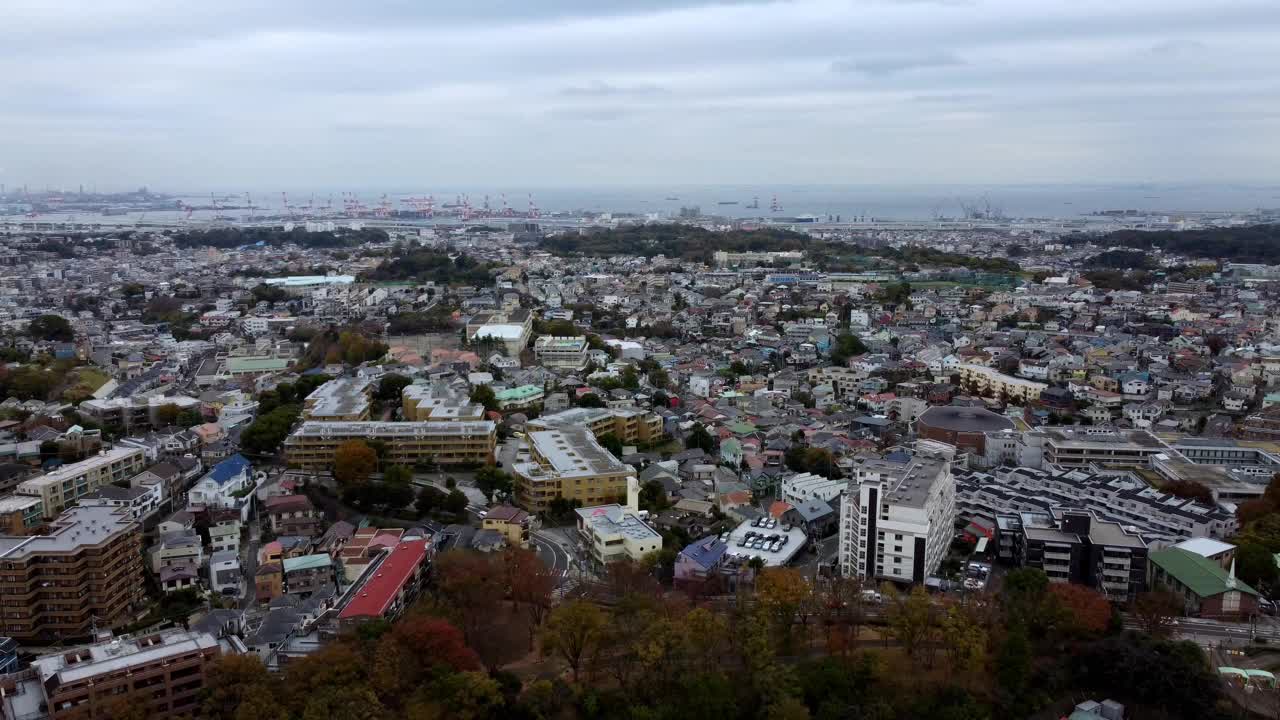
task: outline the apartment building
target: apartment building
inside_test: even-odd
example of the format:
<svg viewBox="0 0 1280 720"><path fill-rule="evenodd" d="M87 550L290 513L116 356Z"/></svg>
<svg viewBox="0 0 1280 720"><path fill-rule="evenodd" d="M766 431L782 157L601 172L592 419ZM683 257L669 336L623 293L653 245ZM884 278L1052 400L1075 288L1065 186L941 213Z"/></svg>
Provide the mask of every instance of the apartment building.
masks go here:
<svg viewBox="0 0 1280 720"><path fill-rule="evenodd" d="M662 550L662 536L642 519L636 511L618 504L600 506L579 508L575 510L578 532L590 552L592 558L597 564L602 565L621 560L641 561L648 554Z"/></svg>
<svg viewBox="0 0 1280 720"><path fill-rule="evenodd" d="M1028 467L994 468L990 473L965 470L956 471L957 505L962 512L989 518L1023 512L1037 512L1059 515L1068 510L1088 511L1096 518L1136 528L1136 532L1148 542L1171 541L1193 537L1227 538L1239 529L1234 514L1221 508L1159 492L1136 477L1125 474L1113 476L1096 475L1082 470L1041 470Z"/></svg>
<svg viewBox="0 0 1280 720"><path fill-rule="evenodd" d="M304 422L283 444L288 464L310 471L330 469L338 446L350 440L377 441L386 445L385 461L392 464L413 465L430 461L441 464L484 463L491 460L496 446L496 425L492 421L458 422L321 422Z"/></svg>
<svg viewBox="0 0 1280 720"><path fill-rule="evenodd" d="M10 495L0 498L0 535L10 535L17 536L33 534L45 525L42 500L37 496Z"/></svg>
<svg viewBox="0 0 1280 720"><path fill-rule="evenodd" d="M523 408L537 404L545 398L545 389L538 385L527 384L498 391L495 395L495 399L500 409Z"/></svg>
<svg viewBox="0 0 1280 720"><path fill-rule="evenodd" d="M974 364L962 364L957 369L963 387L970 388L980 394L992 397L1005 397L1011 402L1027 404L1038 400L1042 391L1047 388L1047 384L1003 374L992 368Z"/></svg>
<svg viewBox="0 0 1280 720"><path fill-rule="evenodd" d="M869 376L864 370L838 366L831 366L823 368L814 368L809 370L806 378L811 387L826 384L831 386L838 397L856 396L860 392L859 384Z"/></svg>
<svg viewBox="0 0 1280 720"><path fill-rule="evenodd" d="M363 582L351 592L345 594L347 602L338 613L339 623L352 624L379 618L394 620L416 599L426 575L430 559L431 541L424 539L402 540L382 557L373 561L378 563L375 573L363 575Z"/></svg>
<svg viewBox="0 0 1280 720"><path fill-rule="evenodd" d="M404 421L417 422L478 422L484 420L484 406L471 402L465 393L453 390L447 383L438 382L430 385L422 384L407 385L402 392L402 412Z"/></svg>
<svg viewBox="0 0 1280 720"><path fill-rule="evenodd" d="M915 456L906 463L878 462L859 467L853 483L840 497L839 559L843 575L922 583L937 570L950 544L955 516L955 484L950 461L937 457Z"/></svg>
<svg viewBox="0 0 1280 720"><path fill-rule="evenodd" d="M108 720L125 705L144 704L147 717L159 720L193 716L197 712L210 665L221 655L219 643L211 634L171 629L148 635L116 638L36 658L27 670L0 678L0 704L7 719L46 717L50 720Z"/></svg>
<svg viewBox="0 0 1280 720"><path fill-rule="evenodd" d="M1051 582L1086 585L1098 591L1114 602L1128 603L1147 589L1148 555L1147 543L1137 534L1119 523L1096 518L1088 511L1066 511L1059 518L1047 513L1027 512L1018 514L1012 545L1015 562L1022 566L1037 568L1045 572Z"/></svg>
<svg viewBox="0 0 1280 720"><path fill-rule="evenodd" d="M563 337L559 336L541 336L534 342L534 352L537 362L544 367L554 369L579 370L587 365L589 345L586 336Z"/></svg>
<svg viewBox="0 0 1280 720"><path fill-rule="evenodd" d="M133 396L105 399L91 399L81 402L78 407L78 412L105 426L115 426L128 430L137 430L166 425L161 420L159 410L165 407L173 407L180 411L199 410L201 403L196 399L185 396Z"/></svg>
<svg viewBox="0 0 1280 720"><path fill-rule="evenodd" d="M548 430L577 427L586 427L598 438L604 435L612 435L624 444L651 443L664 437L663 419L659 415L634 408L572 408L561 412L548 415L528 421L527 426L528 430Z"/></svg>
<svg viewBox="0 0 1280 720"><path fill-rule="evenodd" d="M501 342L509 356L517 356L527 345L532 333L532 315L527 309L518 308L507 312L480 312L471 317L467 322L466 329L467 337L473 341L486 340Z"/></svg>
<svg viewBox="0 0 1280 720"><path fill-rule="evenodd" d="M143 449L130 447L117 447L76 463L62 466L44 475L21 482L14 491L18 494L37 497L41 499L46 519L57 517L68 505L101 487L120 481L125 481L142 471L146 463Z"/></svg>
<svg viewBox="0 0 1280 720"><path fill-rule="evenodd" d="M331 380L319 386L305 398L302 415L305 420L328 421L364 421L369 419L373 392L373 381L368 378L350 377Z"/></svg>
<svg viewBox="0 0 1280 720"><path fill-rule="evenodd" d="M1168 445L1146 430L1123 430L1084 427L1080 428L1045 428L1022 434L1019 449L1019 464L1037 469L1049 465L1068 467L1083 467L1093 464L1139 466L1148 466L1152 457L1161 453L1176 454Z"/></svg>
<svg viewBox="0 0 1280 720"><path fill-rule="evenodd" d="M133 609L143 598L143 570L140 527L123 508L97 507L72 507L52 522L46 535L0 537L0 633L28 643L88 635L92 627L111 627L131 622Z"/></svg>
<svg viewBox="0 0 1280 720"><path fill-rule="evenodd" d="M549 509L551 502L558 497L580 501L583 506L595 506L628 497L629 483L634 482L635 472L598 444L590 430L584 427L564 427L559 429L528 432L529 459L513 463L517 499L526 510L536 513Z"/></svg>
<svg viewBox="0 0 1280 720"><path fill-rule="evenodd" d="M802 473L781 480L781 499L792 505L800 505L815 500L830 502L836 501L849 487L849 480L833 480L820 475L809 473Z"/></svg>

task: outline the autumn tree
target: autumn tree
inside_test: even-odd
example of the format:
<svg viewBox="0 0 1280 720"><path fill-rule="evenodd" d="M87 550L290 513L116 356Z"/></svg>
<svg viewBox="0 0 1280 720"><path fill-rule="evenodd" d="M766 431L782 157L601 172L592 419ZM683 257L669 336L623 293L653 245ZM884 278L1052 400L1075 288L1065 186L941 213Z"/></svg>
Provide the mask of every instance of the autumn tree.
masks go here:
<svg viewBox="0 0 1280 720"><path fill-rule="evenodd" d="M256 655L223 654L210 666L205 684L205 692L201 707L201 716L213 720L239 720L244 707L257 705L264 696L269 698L277 692L277 681L268 671ZM254 717L272 718L276 715L254 715Z"/></svg>
<svg viewBox="0 0 1280 720"><path fill-rule="evenodd" d="M506 574L507 589L512 602L524 610L528 620L529 632L529 650L533 649L537 629L543 621L552 604L552 596L557 584L557 579L543 561L533 552L524 548L510 547L503 552L502 560Z"/></svg>
<svg viewBox="0 0 1280 720"><path fill-rule="evenodd" d="M1105 632L1109 624L1112 611L1110 603L1102 594L1088 587L1072 583L1052 583L1048 589L1063 610L1060 627L1071 634L1082 635L1098 635Z"/></svg>
<svg viewBox="0 0 1280 720"><path fill-rule="evenodd" d="M927 642L934 623L933 606L927 593L922 586L916 586L909 594L897 596L887 610L890 630L907 655L914 658Z"/></svg>
<svg viewBox="0 0 1280 720"><path fill-rule="evenodd" d="M574 600L558 607L549 614L543 632L543 653L554 654L564 660L571 668L574 681L578 683L583 662L597 651L600 641L604 637L607 621L603 613L596 605L580 600Z"/></svg>
<svg viewBox="0 0 1280 720"><path fill-rule="evenodd" d="M821 594L822 608L822 621L826 629L828 652L847 656L856 644L866 619L866 612L862 578L855 576L832 578L823 585Z"/></svg>
<svg viewBox="0 0 1280 720"><path fill-rule="evenodd" d="M439 556L436 562L436 574L440 593L454 610L459 621L468 645L474 646L480 635L485 631L506 593L506 577L504 569L497 557L469 550L452 550Z"/></svg>
<svg viewBox="0 0 1280 720"><path fill-rule="evenodd" d="M939 622L940 637L953 673L980 666L986 653L987 636L970 606L962 604L951 605Z"/></svg>
<svg viewBox="0 0 1280 720"><path fill-rule="evenodd" d="M165 427L177 424L180 413L179 408L174 404L170 403L161 406L155 410L155 422L158 427Z"/></svg>
<svg viewBox="0 0 1280 720"><path fill-rule="evenodd" d="M756 580L756 596L760 606L765 612L784 647L790 648L793 641L792 628L798 616L809 612L813 599L813 587L797 568L769 567L761 571Z"/></svg>
<svg viewBox="0 0 1280 720"><path fill-rule="evenodd" d="M1179 597L1162 586L1158 586L1137 596L1133 606L1133 613L1145 633L1154 637L1167 637L1173 633L1177 616L1182 614L1182 603Z"/></svg>
<svg viewBox="0 0 1280 720"><path fill-rule="evenodd" d="M335 451L334 462L334 477L341 486L348 486L363 483L377 470L378 462L376 451L362 440L349 440L339 445Z"/></svg>

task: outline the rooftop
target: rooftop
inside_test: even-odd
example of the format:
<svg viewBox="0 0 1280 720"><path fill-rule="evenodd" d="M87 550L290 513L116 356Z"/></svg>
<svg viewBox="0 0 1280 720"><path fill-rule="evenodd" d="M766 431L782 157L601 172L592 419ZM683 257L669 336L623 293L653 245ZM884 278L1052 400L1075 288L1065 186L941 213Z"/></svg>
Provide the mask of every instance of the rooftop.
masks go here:
<svg viewBox="0 0 1280 720"><path fill-rule="evenodd" d="M1216 562L1200 555L1177 547L1173 547L1150 554L1149 561L1162 568L1167 574L1186 586L1199 597L1205 598L1220 594L1232 589L1254 595L1260 595L1255 589L1233 577Z"/></svg>
<svg viewBox="0 0 1280 720"><path fill-rule="evenodd" d="M123 533L136 529L136 525L126 508L106 506L76 506L66 510L52 522L48 534L37 536L0 536L0 560L22 560L33 555L48 553L70 553L82 547L99 545Z"/></svg>
<svg viewBox="0 0 1280 720"><path fill-rule="evenodd" d="M81 461L59 467L41 476L24 481L18 487L21 493L24 489L39 494L39 488L49 485L56 485L91 471L134 456L141 462L144 454L142 449L134 447L117 447Z"/></svg>
<svg viewBox="0 0 1280 720"><path fill-rule="evenodd" d="M294 437L348 437L352 436L371 437L402 437L406 438L440 436L490 436L497 430L495 424L491 421L455 422L450 423L438 422L389 422L367 421L327 422L306 421L294 433Z"/></svg>
<svg viewBox="0 0 1280 720"><path fill-rule="evenodd" d="M565 427L553 430L528 432L527 439L535 453L544 459L552 471L560 476L593 475L628 472L629 468L608 451L599 445L591 431L583 427ZM516 466L528 469L530 477L540 474L544 469L533 463L523 463Z"/></svg>
<svg viewBox="0 0 1280 720"><path fill-rule="evenodd" d="M373 380L366 378L356 378L352 377L331 380L321 385L306 397L306 417L314 419L360 415L368 410L370 404L369 395Z"/></svg>
<svg viewBox="0 0 1280 720"><path fill-rule="evenodd" d="M103 674L123 671L161 661L171 656L218 647L218 642L211 634L195 633L179 629L172 629L151 635L127 639L122 638L40 657L31 662L47 689L52 689L58 686L86 680Z"/></svg>
<svg viewBox="0 0 1280 720"><path fill-rule="evenodd" d="M1015 424L1006 417L982 408L953 406L932 406L918 417L918 423L954 432L992 432L1013 429Z"/></svg>
<svg viewBox="0 0 1280 720"><path fill-rule="evenodd" d="M398 595L424 561L430 540L412 540L399 543L380 564L373 575L358 590L339 614L340 619L383 616L390 609Z"/></svg>
<svg viewBox="0 0 1280 720"><path fill-rule="evenodd" d="M621 536L640 541L662 537L632 510L616 504L575 509L575 511L583 523L590 526L596 534L607 536Z"/></svg>

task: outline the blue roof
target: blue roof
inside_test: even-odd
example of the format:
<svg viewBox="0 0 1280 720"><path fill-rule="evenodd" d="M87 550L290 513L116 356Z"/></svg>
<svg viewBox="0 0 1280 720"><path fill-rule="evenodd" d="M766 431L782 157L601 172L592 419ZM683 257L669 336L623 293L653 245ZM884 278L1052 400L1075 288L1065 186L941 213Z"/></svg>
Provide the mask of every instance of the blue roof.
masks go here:
<svg viewBox="0 0 1280 720"><path fill-rule="evenodd" d="M681 554L706 569L710 569L715 566L728 549L727 544L719 541L717 537L708 537L692 543L682 550Z"/></svg>
<svg viewBox="0 0 1280 720"><path fill-rule="evenodd" d="M911 462L912 456L910 453L903 451L896 451L884 456L884 460L891 462L904 464Z"/></svg>
<svg viewBox="0 0 1280 720"><path fill-rule="evenodd" d="M249 472L251 468L249 461L241 455L237 454L222 461L212 468L206 477L211 479L219 485L223 485L243 472Z"/></svg>

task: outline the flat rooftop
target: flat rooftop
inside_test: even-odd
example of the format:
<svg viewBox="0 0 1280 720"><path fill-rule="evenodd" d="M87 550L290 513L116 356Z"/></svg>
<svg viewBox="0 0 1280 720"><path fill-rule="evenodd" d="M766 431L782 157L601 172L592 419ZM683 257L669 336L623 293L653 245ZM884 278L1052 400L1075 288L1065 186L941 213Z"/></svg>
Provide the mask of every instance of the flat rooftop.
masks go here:
<svg viewBox="0 0 1280 720"><path fill-rule="evenodd" d="M630 468L598 444L590 430L582 427L565 427L557 429L531 432L527 435L528 441L540 456L546 459L553 471L562 476L611 474L627 472Z"/></svg>
<svg viewBox="0 0 1280 720"><path fill-rule="evenodd" d="M168 657L218 647L217 639L207 633L196 633L178 629L173 629L150 635L127 639L123 638L87 646L65 652L43 656L32 661L32 666L39 674L46 687L68 684L90 679L103 674L121 671L162 661Z"/></svg>
<svg viewBox="0 0 1280 720"><path fill-rule="evenodd" d="M781 522L777 523L774 528L753 527L750 521L745 521L730 532L726 557L744 562L748 561L751 557L760 557L766 566L773 567L785 566L795 557L805 543L806 535L800 528L794 526L789 530L784 530ZM788 537L787 543L777 551L770 551L764 548L756 549L740 546L739 542L750 532L766 536L775 535Z"/></svg>
<svg viewBox="0 0 1280 720"><path fill-rule="evenodd" d="M637 514L622 506L615 504L576 509L575 511L584 523L592 527L597 534L604 535L622 536L639 541L654 539L660 539L661 535L641 519Z"/></svg>
<svg viewBox="0 0 1280 720"><path fill-rule="evenodd" d="M363 437L392 438L479 436L490 436L496 431L496 425L491 421L457 422L405 422L351 421L329 422L306 421L293 433L293 437L321 438L359 436Z"/></svg>
<svg viewBox="0 0 1280 720"><path fill-rule="evenodd" d="M41 476L24 481L18 486L19 490L30 489L38 493L38 488L48 485L56 485L85 473L137 455L140 460L144 454L142 448L130 447L117 447L81 461L57 468Z"/></svg>
<svg viewBox="0 0 1280 720"><path fill-rule="evenodd" d="M305 400L307 407L305 414L312 418L337 417L363 414L370 406L369 396L372 380L365 378L338 378L329 381L316 388Z"/></svg>
<svg viewBox="0 0 1280 720"><path fill-rule="evenodd" d="M1168 447L1152 434L1144 430L1092 430L1052 429L1043 431L1047 437L1060 447L1099 448L1112 448L1123 445L1145 449L1157 450Z"/></svg>

